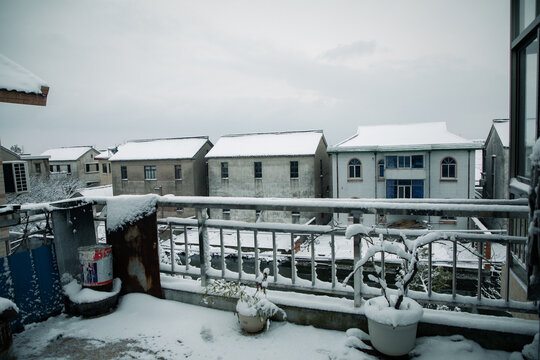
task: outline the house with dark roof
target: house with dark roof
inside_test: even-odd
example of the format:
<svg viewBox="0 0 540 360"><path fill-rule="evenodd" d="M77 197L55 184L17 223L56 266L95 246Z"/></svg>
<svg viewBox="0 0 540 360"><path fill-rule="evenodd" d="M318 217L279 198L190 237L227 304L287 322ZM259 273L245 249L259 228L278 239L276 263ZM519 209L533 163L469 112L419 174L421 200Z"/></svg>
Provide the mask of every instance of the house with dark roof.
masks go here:
<svg viewBox="0 0 540 360"><path fill-rule="evenodd" d="M445 199L465 199L474 198L475 182L475 151L482 148L482 143L465 139L448 131L445 122L409 124L364 126L358 126L356 134L329 149L332 161L333 185L333 198L372 198L405 199L440 198ZM372 215L364 214L362 221L368 225L379 224L383 226L400 226L401 221L408 226L415 222L414 226L423 227L459 229L468 228L468 218L460 218L404 216L387 216L383 214ZM352 216L346 217L342 215L336 219L345 225L353 220Z"/></svg>
<svg viewBox="0 0 540 360"><path fill-rule="evenodd" d="M178 196L208 196L205 156L212 147L212 143L205 137L191 137L133 140L117 147L118 151L107 159L111 162L113 195L138 194L151 194L165 195L170 194ZM164 208L158 214L165 216L194 216L194 209L171 208Z"/></svg>
<svg viewBox="0 0 540 360"><path fill-rule="evenodd" d="M321 130L313 131L294 131L230 135L222 136L206 156L208 167L209 196L238 197L285 198L324 198L330 195L329 157L326 151L327 143ZM245 221L256 221L306 223L315 217L318 223L329 221L329 216L325 214L271 211L260 211L219 209L210 212L212 218L223 219L233 219Z"/></svg>

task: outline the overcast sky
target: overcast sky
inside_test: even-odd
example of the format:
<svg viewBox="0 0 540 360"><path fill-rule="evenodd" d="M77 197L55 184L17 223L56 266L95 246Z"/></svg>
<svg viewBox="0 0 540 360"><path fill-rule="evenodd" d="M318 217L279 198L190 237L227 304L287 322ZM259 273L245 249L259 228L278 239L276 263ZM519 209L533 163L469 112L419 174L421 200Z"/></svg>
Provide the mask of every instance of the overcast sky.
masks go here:
<svg viewBox="0 0 540 360"><path fill-rule="evenodd" d="M452 132L467 138L486 138L492 118L507 118L509 110L509 0L417 0L247 1L116 1L1 0L0 5L0 52L44 79L51 88L46 108L0 103L0 138L3 146L23 145L26 152L38 154L49 148L75 145L114 146L130 139L206 135L214 142L223 134L310 129L322 129L329 144L334 144L354 134L358 125L445 121Z"/></svg>

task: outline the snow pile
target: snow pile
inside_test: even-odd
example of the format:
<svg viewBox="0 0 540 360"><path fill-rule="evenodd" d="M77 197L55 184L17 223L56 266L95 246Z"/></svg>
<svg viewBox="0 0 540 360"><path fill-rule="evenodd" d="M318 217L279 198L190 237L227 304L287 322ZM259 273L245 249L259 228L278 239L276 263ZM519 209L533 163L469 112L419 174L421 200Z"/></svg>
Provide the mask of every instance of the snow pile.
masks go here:
<svg viewBox="0 0 540 360"><path fill-rule="evenodd" d="M0 314L4 312L5 311L12 309L16 311L18 314L19 310L15 303L14 304L11 300L1 297L0 298Z"/></svg>
<svg viewBox="0 0 540 360"><path fill-rule="evenodd" d="M114 231L122 227L126 224L135 222L143 217L156 211L158 196L153 194L143 195L122 195L107 199L107 231Z"/></svg>
<svg viewBox="0 0 540 360"><path fill-rule="evenodd" d="M399 310L394 309L393 307L389 307L386 298L381 296L381 297L372 298L365 303L364 310L366 317L379 323L389 325L396 327L409 325L419 321L422 317L423 311L422 307L412 299L405 297L402 302ZM395 303L395 299L393 299L392 303Z"/></svg>
<svg viewBox="0 0 540 360"><path fill-rule="evenodd" d="M364 235L368 235L371 230L372 229L361 224L352 224L354 225L349 225L346 230L345 237L347 239L349 239L354 236L360 234Z"/></svg>
<svg viewBox="0 0 540 360"><path fill-rule="evenodd" d="M13 61L1 54L0 55L0 89L13 90L22 92L42 94L41 86L47 86L44 81L29 71Z"/></svg>
<svg viewBox="0 0 540 360"><path fill-rule="evenodd" d="M424 337L416 339L416 346L408 355L416 360L427 360L436 359L440 360L451 359L467 360L488 359L492 360L513 359L521 359L520 353L515 353L511 354L507 352L483 349L482 347L473 341L466 339L460 335L455 335L447 337L438 336L432 337ZM514 355L520 356L515 358Z"/></svg>
<svg viewBox="0 0 540 360"><path fill-rule="evenodd" d="M533 359L537 358L538 354L539 338L539 334L537 333L534 337L533 341L531 344L525 345L522 351L523 356L528 359Z"/></svg>
<svg viewBox="0 0 540 360"><path fill-rule="evenodd" d="M98 291L88 288L83 288L75 279L63 286L63 293L69 298L71 302L78 304L87 303L92 303L101 301L117 295L121 289L121 281L119 278L115 278L113 282L113 290L110 292Z"/></svg>

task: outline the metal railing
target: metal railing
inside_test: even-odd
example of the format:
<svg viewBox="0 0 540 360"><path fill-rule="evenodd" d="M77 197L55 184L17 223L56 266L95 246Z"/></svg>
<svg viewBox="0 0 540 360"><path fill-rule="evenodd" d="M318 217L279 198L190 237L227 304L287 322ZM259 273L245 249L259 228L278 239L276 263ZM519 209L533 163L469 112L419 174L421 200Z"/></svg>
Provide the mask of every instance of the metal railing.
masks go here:
<svg viewBox="0 0 540 360"><path fill-rule="evenodd" d="M344 227L329 225L310 225L237 221L211 219L207 217L208 209L241 209L246 210L323 213L330 214L353 214L356 223L365 214L472 217L495 217L528 220L529 208L524 200L473 200L413 199L401 201L386 199L287 199L180 197L158 197L157 205L163 207L192 208L196 210L197 218L183 218L171 217L158 220L158 224L167 229L168 237L162 244L168 248L169 262L160 264L163 272L200 278L202 286L206 286L208 279L223 279L251 284L257 280L264 262L270 266L269 287L277 289L347 297L353 298L357 307L361 303L360 299L380 295L380 290L364 281L363 268L355 274L352 284L342 284L339 273L347 275L360 259L366 241L357 236L347 242L344 238ZM483 231L465 231L392 229L375 227L370 234L376 239L380 235L396 238L402 233L409 237L419 236L429 232L437 232L443 240L451 245L451 257L444 265L451 269L451 286L448 293L438 293L433 288L433 245L429 243L424 261L428 271L426 291L409 291L408 296L420 302L481 309L536 313L536 307L533 303L510 300L510 266L505 267L505 290L500 299L487 298L482 292L483 280L487 275L483 265L492 260L483 258L470 244L476 245L480 249L485 242L501 244L505 249L505 264L510 260L512 247L526 245L527 238L523 236L509 236L502 233L487 234ZM458 255L459 248L466 248L477 255L475 274L477 287L474 296L460 294L458 283L461 267ZM395 259L383 257L376 259L384 274L394 270ZM350 247L351 257L337 259L337 241ZM329 253L320 256L321 239L328 240ZM107 198L86 198L95 205L106 205ZM329 275L321 279L318 273L322 268L329 269ZM289 264L290 272L287 276L280 273L285 263ZM295 249L299 244L307 249L302 256ZM308 268L303 277L298 274L297 269ZM234 269L227 263L227 259L235 259ZM177 262L177 256L183 254L183 263ZM232 244L225 238L235 238ZM191 262L192 258L198 258L198 263ZM289 245L280 247L277 242Z"/></svg>

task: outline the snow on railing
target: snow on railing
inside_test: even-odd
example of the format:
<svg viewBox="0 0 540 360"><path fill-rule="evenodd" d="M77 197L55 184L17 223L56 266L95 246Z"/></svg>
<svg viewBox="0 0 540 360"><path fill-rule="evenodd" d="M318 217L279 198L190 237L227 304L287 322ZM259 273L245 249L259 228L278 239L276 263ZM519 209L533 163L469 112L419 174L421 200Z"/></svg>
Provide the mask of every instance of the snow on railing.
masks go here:
<svg viewBox="0 0 540 360"><path fill-rule="evenodd" d="M355 274L353 286L339 284L338 276L349 273L362 254L362 240L355 241L345 240L343 228L327 225L271 223L208 219L206 213L208 208L221 209L269 210L327 213L353 213L357 222L360 214L397 214L439 216L527 218L529 209L524 201L508 200L499 200L418 199L403 201L392 199L275 199L246 198L194 197L156 196L158 206L170 206L196 209L197 219L171 217L158 220L158 224L168 229L168 238L161 243L169 259L161 264L161 271L200 278L203 287L209 278L215 278L252 283L260 276L261 266L271 266L270 286L278 289L353 297L358 305L361 298L380 295L380 290L365 283L362 275ZM484 261L501 264L510 259L510 246L526 244L526 237L509 236L502 233L487 234L483 231L457 231L376 228L369 228L374 237L381 236L398 237L401 232L409 237L419 236L432 231L452 247L439 243L429 244L427 253L423 260L428 272L423 292L410 290L409 296L419 301L456 306L479 307L508 311L535 312L536 308L533 303L510 301L508 291L503 299L491 299L482 294L483 277L489 276L482 267ZM476 276L476 296L466 296L458 293L457 279L458 269L474 269L476 264L478 270ZM433 288L435 265L451 266L451 292L447 294L437 293ZM486 242L499 244L499 251L495 259L485 259L477 254L472 244L480 245ZM375 259L385 274L397 260L383 254ZM29 213L48 212L54 204L22 206ZM107 197L84 199L96 205L106 205ZM458 260L458 249L472 254L474 259ZM450 258L440 258L441 251L450 254ZM509 276L506 276L506 288L509 289Z"/></svg>

